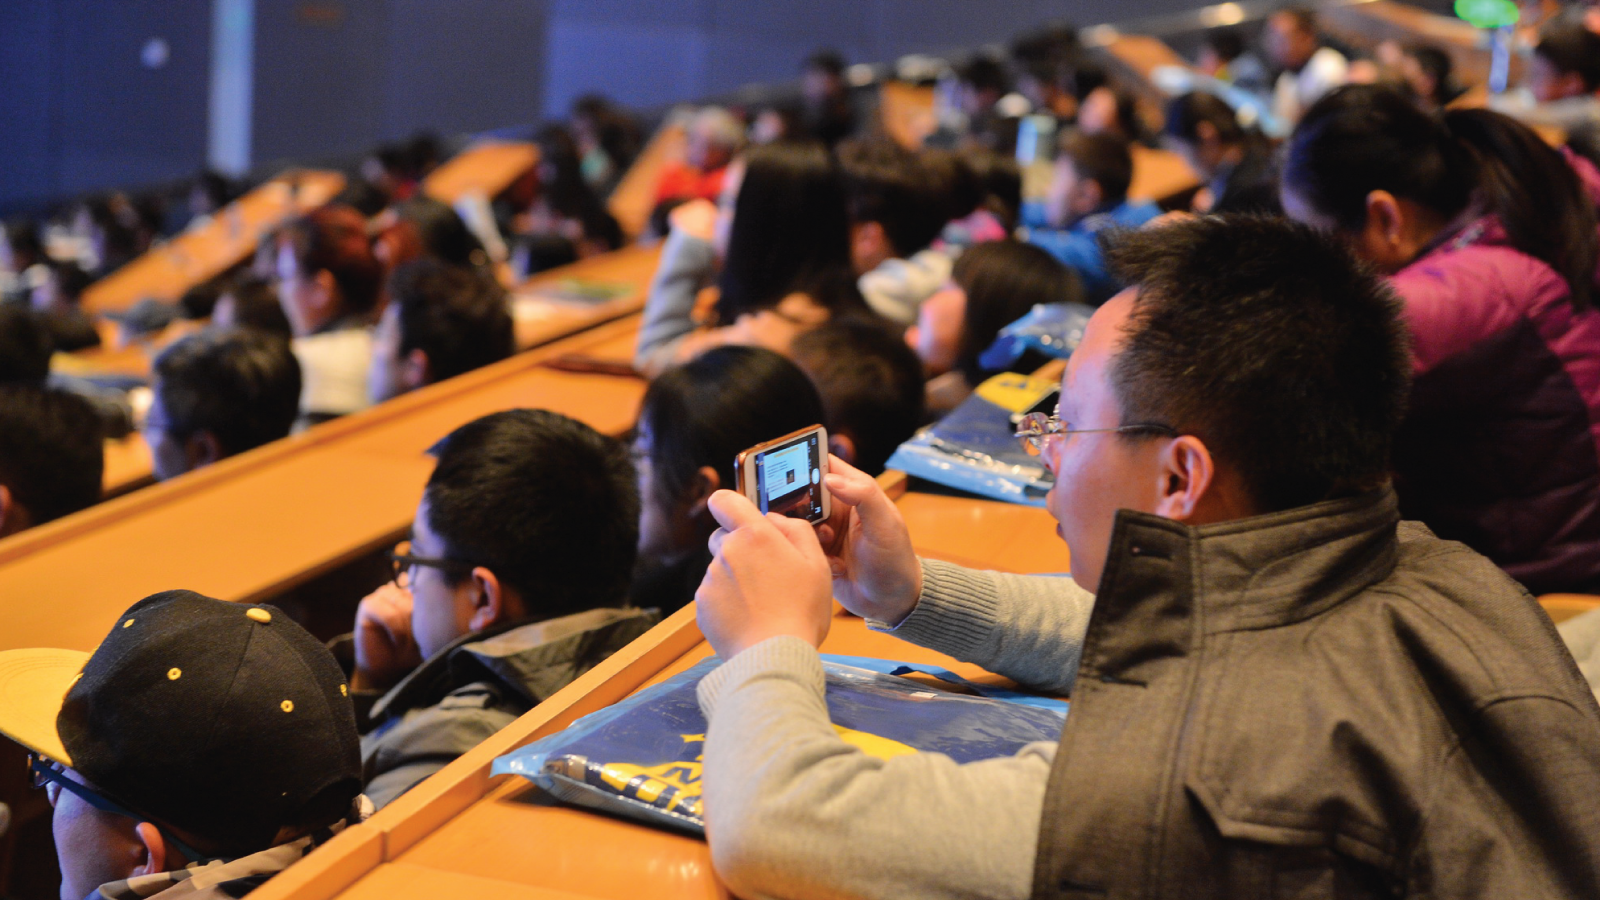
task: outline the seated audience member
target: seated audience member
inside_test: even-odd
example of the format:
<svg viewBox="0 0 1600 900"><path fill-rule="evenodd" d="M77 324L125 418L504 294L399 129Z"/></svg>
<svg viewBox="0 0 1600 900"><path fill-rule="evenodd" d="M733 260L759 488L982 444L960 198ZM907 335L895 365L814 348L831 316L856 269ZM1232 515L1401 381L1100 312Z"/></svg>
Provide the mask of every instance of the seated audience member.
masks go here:
<svg viewBox="0 0 1600 900"><path fill-rule="evenodd" d="M1406 46L1400 59L1399 72L1405 84L1422 104L1429 109L1444 108L1465 92L1453 81L1453 61L1448 53L1433 45L1416 43Z"/></svg>
<svg viewBox="0 0 1600 900"><path fill-rule="evenodd" d="M608 197L633 164L644 144L643 136L637 121L627 112L600 94L587 94L573 102L570 118L572 134L577 144L583 178L599 197Z"/></svg>
<svg viewBox="0 0 1600 900"><path fill-rule="evenodd" d="M12 302L27 303L32 293L33 287L45 277L48 259L36 227L31 222L20 220L6 223L0 236L0 303Z"/></svg>
<svg viewBox="0 0 1600 900"><path fill-rule="evenodd" d="M815 387L795 364L774 352L758 347L724 346L711 349L684 364L670 368L650 383L642 402L632 450L637 467L640 504L638 555L632 591L632 605L671 613L690 602L711 558L706 542L717 526L705 504L715 490L736 487L735 461L739 453L755 445L824 422L824 410Z"/></svg>
<svg viewBox="0 0 1600 900"><path fill-rule="evenodd" d="M373 404L422 387L507 358L515 351L514 326L506 293L490 273L423 259L401 267L390 280L390 300L375 330L369 392Z"/></svg>
<svg viewBox="0 0 1600 900"><path fill-rule="evenodd" d="M151 452L155 477L164 481L287 436L298 415L301 390L301 369L287 342L279 336L252 329L208 329L176 341L158 356L152 368L152 399L143 431Z"/></svg>
<svg viewBox="0 0 1600 900"><path fill-rule="evenodd" d="M1142 143L1145 138L1145 129L1138 112L1136 99L1129 93L1115 89L1108 85L1101 85L1088 92L1083 101L1076 122L1079 131L1086 134L1095 135L1103 134L1118 137L1130 143Z"/></svg>
<svg viewBox="0 0 1600 900"><path fill-rule="evenodd" d="M1278 173L1273 148L1259 132L1241 125L1235 110L1223 100L1210 93L1192 92L1171 100L1166 109L1165 136L1192 169L1204 179L1205 187L1194 197L1193 210L1198 213L1246 213L1281 214L1282 210L1278 195Z"/></svg>
<svg viewBox="0 0 1600 900"><path fill-rule="evenodd" d="M905 342L915 351L928 382L927 404L934 413L949 412L986 378L1000 370L985 370L978 357L994 342L1002 328L1027 314L1037 304L1084 303L1084 291L1076 274L1038 246L1012 241L981 244L966 251L955 263L951 283L928 300L919 311L918 322L905 334ZM1027 354L1029 364L1019 370L1032 371L1047 360Z"/></svg>
<svg viewBox="0 0 1600 900"><path fill-rule="evenodd" d="M1268 18L1264 41L1268 55L1275 66L1281 70L1273 91L1272 112L1287 127L1292 127L1306 110L1322 96L1347 80L1348 62L1338 50L1324 45L1320 36L1315 11L1305 7L1290 7L1276 11Z"/></svg>
<svg viewBox="0 0 1600 900"><path fill-rule="evenodd" d="M1415 380L1406 424L1397 436L1394 464L1401 509L1445 539L1460 540L1493 560L1536 594L1557 591L1600 592L1600 467L1591 433L1600 426L1600 386L1587 374L1600 365L1595 196L1600 196L1600 174L1586 162L1550 149L1529 128L1486 110L1457 110L1431 117L1394 90L1352 85L1330 95L1311 109L1289 142L1284 175L1284 207L1295 219L1340 233L1391 283L1405 303L1405 320L1412 334Z"/></svg>
<svg viewBox="0 0 1600 900"><path fill-rule="evenodd" d="M871 475L880 474L896 448L914 433L923 421L923 383L918 360L893 329L879 319L856 316L839 319L800 336L794 343L792 357L813 383L821 397L832 453Z"/></svg>
<svg viewBox="0 0 1600 900"><path fill-rule="evenodd" d="M0 538L93 506L101 498L104 452L101 423L89 401L73 394L20 383L0 384Z"/></svg>
<svg viewBox="0 0 1600 900"><path fill-rule="evenodd" d="M1006 68L999 61L980 53L957 68L953 106L955 131L950 133L937 132L929 137L926 143L931 147L983 148L996 151L1013 152L1016 145L1018 120L1015 112L1008 116L999 106L1012 87Z"/></svg>
<svg viewBox="0 0 1600 900"><path fill-rule="evenodd" d="M782 140L806 140L806 131L803 121L801 109L797 106L781 101L762 106L753 116L748 131L749 143L757 145L771 143Z"/></svg>
<svg viewBox="0 0 1600 900"><path fill-rule="evenodd" d="M86 255L79 261L95 280L103 277L139 255L147 246L142 242L138 229L138 214L129 198L121 194L88 198L79 204L73 216L72 230L85 242Z"/></svg>
<svg viewBox="0 0 1600 900"><path fill-rule="evenodd" d="M1020 35L1011 42L1011 57L1018 68L1016 88L1034 107L1036 114L1049 115L1068 123L1077 117L1080 97L1076 89L1077 72L1084 63L1084 51L1075 26L1065 22L1057 22L1037 30Z"/></svg>
<svg viewBox="0 0 1600 900"><path fill-rule="evenodd" d="M350 681L363 734L361 748L368 797L380 808L467 751L653 626L654 613L625 607L636 550L640 506L625 446L574 420L548 411L521 409L491 414L455 429L434 448L436 464L417 509L408 546L394 553L396 580L363 599L357 612L354 635L355 669Z"/></svg>
<svg viewBox="0 0 1600 900"><path fill-rule="evenodd" d="M368 405L367 379L372 357L371 321L381 288L382 270L367 239L365 220L352 208L328 205L286 225L278 235L276 265L280 302L294 333L293 350L301 365L302 383L301 411L303 420L312 424L361 410Z"/></svg>
<svg viewBox="0 0 1600 900"><path fill-rule="evenodd" d="M621 228L600 197L583 178L578 148L570 133L560 126L550 126L541 131L538 142L541 151L534 196L523 214L514 219L511 233L522 238L519 243L528 257L527 264L513 264L518 271L529 274L619 248L625 243Z"/></svg>
<svg viewBox="0 0 1600 900"><path fill-rule="evenodd" d="M685 157L681 162L674 161L663 167L656 195L657 203L701 199L715 201L721 193L727 168L741 148L744 140L744 125L734 114L720 107L708 106L695 113L687 123Z"/></svg>
<svg viewBox="0 0 1600 900"><path fill-rule="evenodd" d="M54 346L49 329L41 317L26 305L0 304L0 384L15 384L64 391L78 396L89 402L96 414L102 438L119 439L133 432L134 422L133 409L126 393L79 376L51 371Z"/></svg>
<svg viewBox="0 0 1600 900"><path fill-rule="evenodd" d="M1209 28L1205 33L1196 66L1202 73L1251 93L1262 94L1270 92L1272 83L1264 64L1257 55L1247 49L1245 38L1237 28Z"/></svg>
<svg viewBox="0 0 1600 900"><path fill-rule="evenodd" d="M874 311L902 328L911 324L921 303L949 279L951 256L929 247L949 221L949 188L936 169L919 156L885 139L843 143L837 153L844 173L850 220L850 251L862 296Z"/></svg>
<svg viewBox="0 0 1600 900"><path fill-rule="evenodd" d="M1065 132L1060 142L1052 183L1043 203L1024 204L1023 218L1026 240L1043 248L1079 275L1090 303L1100 304L1114 293L1117 286L1106 270L1099 239L1100 233L1113 228L1138 228L1161 213L1153 202L1129 200L1126 193L1132 180L1133 161L1128 142L1115 136Z"/></svg>
<svg viewBox="0 0 1600 900"><path fill-rule="evenodd" d="M845 77L846 66L843 57L836 51L823 49L813 53L804 60L801 72L802 122L806 134L831 149L840 142L853 136L857 130L857 115Z"/></svg>
<svg viewBox="0 0 1600 900"><path fill-rule="evenodd" d="M387 221L373 242L373 253L386 270L391 272L413 260L427 258L466 268L485 268L490 261L479 238L469 229L456 211L447 204L429 197L417 196L395 207L392 215L386 215L380 221Z"/></svg>
<svg viewBox="0 0 1600 900"><path fill-rule="evenodd" d="M289 339L293 337L293 331L275 288L270 281L250 275L245 275L224 285L212 313L210 327L225 329L238 327L257 329Z"/></svg>
<svg viewBox="0 0 1600 900"><path fill-rule="evenodd" d="M80 302L83 293L91 283L90 275L73 262L50 262L46 266L42 277L32 289L30 303L50 331L55 349L59 352L73 352L99 346L101 337L92 319L83 311Z"/></svg>
<svg viewBox="0 0 1600 900"><path fill-rule="evenodd" d="M1015 225L1015 205L1006 208L1007 202L990 194L990 180L1002 179L1003 158L992 151L979 148L959 153L945 150L926 150L923 154L925 162L940 173L937 177L941 183L948 185L947 223L933 245L935 250L953 256L959 254L962 249L979 243L1006 239ZM1017 201L1020 205L1020 172L1012 161L1009 171L1017 177ZM1005 217L1010 212L1009 223Z"/></svg>
<svg viewBox="0 0 1600 900"><path fill-rule="evenodd" d="M361 795L358 737L342 673L327 648L274 607L225 602L187 591L167 591L144 598L126 611L91 655L78 650L23 649L0 652L0 733L27 751L31 783L47 792L63 897L220 900L244 896L371 811Z"/></svg>
<svg viewBox="0 0 1600 900"><path fill-rule="evenodd" d="M1490 98L1491 107L1515 116L1531 124L1556 127L1565 132L1568 143L1573 149L1600 165L1600 24L1574 11L1553 18L1540 29L1538 41L1528 62L1524 88L1534 103L1530 106L1513 95Z"/></svg>
<svg viewBox="0 0 1600 900"><path fill-rule="evenodd" d="M720 209L705 202L686 204L673 212L673 227L648 294L634 365L651 376L712 346L728 343L758 345L786 354L795 336L839 314L865 310L851 273L849 220L839 169L820 143L780 143L753 148L731 166ZM696 328L693 313L698 290L713 283L720 287L709 328Z"/></svg>
<svg viewBox="0 0 1600 900"><path fill-rule="evenodd" d="M712 862L732 894L769 897L1210 897L1595 896L1600 890L1600 712L1542 610L1484 557L1401 519L1388 484L1388 449L1406 401L1408 374L1404 329L1393 294L1336 242L1284 219L1207 217L1127 234L1112 256L1131 287L1098 310L1066 368L1059 414L1021 428L1057 477L1047 502L1070 552L1072 579L977 571L917 557L896 507L873 480L838 461L827 478L836 517L819 531L801 522L763 518L743 496L721 491L710 498L718 551L696 596L699 625L723 662L697 688L708 722L702 781ZM829 631L833 596L876 628L1046 691L1071 693L1072 709L1058 743L1033 743L1011 757L960 765L935 752L876 759L844 742L829 723L817 646Z"/></svg>

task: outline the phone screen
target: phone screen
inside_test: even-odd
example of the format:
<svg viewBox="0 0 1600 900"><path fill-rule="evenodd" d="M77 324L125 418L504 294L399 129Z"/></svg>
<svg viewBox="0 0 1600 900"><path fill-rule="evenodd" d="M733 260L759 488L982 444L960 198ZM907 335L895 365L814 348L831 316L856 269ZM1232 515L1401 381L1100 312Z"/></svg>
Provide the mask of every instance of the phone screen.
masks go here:
<svg viewBox="0 0 1600 900"><path fill-rule="evenodd" d="M756 454L755 465L758 503L762 513L774 512L787 516L814 521L822 517L821 448L818 432L812 431L790 443Z"/></svg>

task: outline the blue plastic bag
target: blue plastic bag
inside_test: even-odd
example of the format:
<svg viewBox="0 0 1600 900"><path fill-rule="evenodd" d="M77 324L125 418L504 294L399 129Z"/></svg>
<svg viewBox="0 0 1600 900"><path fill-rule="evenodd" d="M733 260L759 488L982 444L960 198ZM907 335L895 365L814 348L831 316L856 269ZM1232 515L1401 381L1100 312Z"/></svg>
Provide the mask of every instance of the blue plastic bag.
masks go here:
<svg viewBox="0 0 1600 900"><path fill-rule="evenodd" d="M697 684L721 662L713 657L664 682L612 706L586 716L565 729L495 760L491 774L517 774L530 780L560 800L699 835L703 834L700 782L706 724L695 694ZM942 670L889 661L823 656L829 717L847 741L874 755L888 756L911 751L944 753L960 763L1011 755L1032 741L1057 740L1066 718L1067 702L1031 696L1024 703L1017 692L978 686ZM980 696L950 692L884 672L925 671Z"/></svg>

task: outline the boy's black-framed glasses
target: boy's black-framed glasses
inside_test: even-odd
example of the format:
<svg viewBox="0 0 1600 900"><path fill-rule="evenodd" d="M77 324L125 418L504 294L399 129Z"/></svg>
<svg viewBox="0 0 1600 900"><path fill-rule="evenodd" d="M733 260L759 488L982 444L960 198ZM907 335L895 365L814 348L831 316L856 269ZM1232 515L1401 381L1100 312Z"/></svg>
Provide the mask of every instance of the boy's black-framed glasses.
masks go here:
<svg viewBox="0 0 1600 900"><path fill-rule="evenodd" d="M202 853L172 834L170 830L155 821L149 816L134 812L128 807L83 783L67 776L64 765L30 752L26 759L33 788L46 790L50 802L53 808L60 790L66 790L87 804L101 811L152 824L167 842L179 850L189 863L204 863L216 858L210 854Z"/></svg>

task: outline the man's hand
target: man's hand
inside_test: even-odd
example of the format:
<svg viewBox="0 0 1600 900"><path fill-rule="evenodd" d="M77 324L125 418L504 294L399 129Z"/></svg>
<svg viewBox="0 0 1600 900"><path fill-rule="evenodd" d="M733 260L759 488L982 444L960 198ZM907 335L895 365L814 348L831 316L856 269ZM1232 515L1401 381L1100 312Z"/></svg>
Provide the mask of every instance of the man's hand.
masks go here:
<svg viewBox="0 0 1600 900"><path fill-rule="evenodd" d="M834 595L850 612L897 626L915 607L922 590L922 572L901 513L874 478L830 455L829 472L823 483L832 496L831 519L817 530L826 550L834 582Z"/></svg>
<svg viewBox="0 0 1600 900"><path fill-rule="evenodd" d="M671 228L707 242L712 242L714 238L718 211L715 204L705 199L695 199L674 208L667 218Z"/></svg>
<svg viewBox="0 0 1600 900"><path fill-rule="evenodd" d="M356 668L351 680L353 690L387 690L423 661L412 632L411 619L413 600L408 589L389 582L368 595L358 606L354 634Z"/></svg>
<svg viewBox="0 0 1600 900"><path fill-rule="evenodd" d="M709 499L708 508L721 527L709 540L714 558L696 594L697 618L701 630L721 658L727 661L749 647L775 636L796 636L818 647L828 632L832 613L829 566L812 526L804 521L773 514L763 516L749 498L728 490L718 490Z"/></svg>

